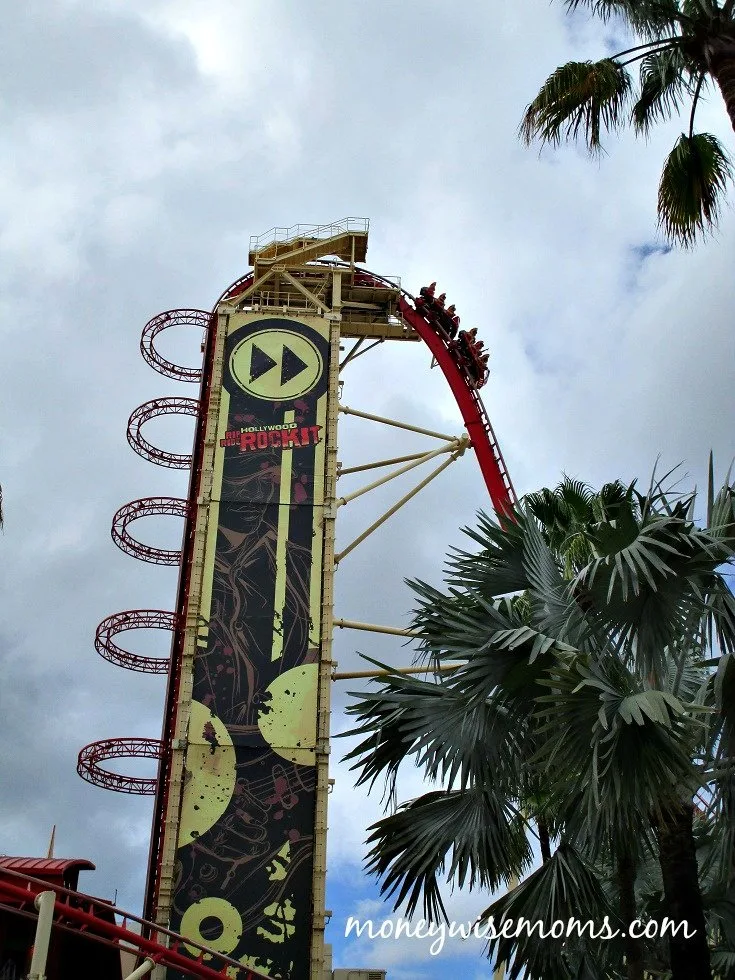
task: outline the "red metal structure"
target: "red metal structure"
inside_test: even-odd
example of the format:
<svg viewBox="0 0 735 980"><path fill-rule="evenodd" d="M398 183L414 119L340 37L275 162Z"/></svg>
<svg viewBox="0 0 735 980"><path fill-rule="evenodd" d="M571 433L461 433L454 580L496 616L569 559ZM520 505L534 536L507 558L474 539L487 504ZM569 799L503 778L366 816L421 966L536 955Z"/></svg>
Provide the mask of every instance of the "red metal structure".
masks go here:
<svg viewBox="0 0 735 980"><path fill-rule="evenodd" d="M111 532L113 541L123 551L143 561L164 565L175 566L180 564L181 554L180 550L166 549L145 544L132 537L128 529L129 525L142 517L166 515L187 518L190 506L186 499L167 497L151 497L132 501L122 506L114 515Z"/></svg>
<svg viewBox="0 0 735 980"><path fill-rule="evenodd" d="M123 775L105 768L100 764L106 761L119 758L130 758L160 760L162 747L160 740L149 738L110 738L90 743L82 749L78 756L77 771L82 778L95 785L118 792L136 795L155 795L156 779Z"/></svg>
<svg viewBox="0 0 735 980"><path fill-rule="evenodd" d="M54 909L54 927L66 935L85 940L82 949L89 941L106 946L119 954L121 946L156 964L174 969L203 980L220 980L235 975L240 980L269 980L261 974L245 967L239 962L194 941L157 926L131 913L121 911L109 903L64 886L61 882L84 868L93 870L95 865L85 860L33 859L0 859L0 911L34 921L37 916L33 901L40 892L52 890L57 894ZM81 958L75 971L68 969L67 976L81 976L84 962ZM182 953L183 948L188 948L189 956ZM115 918L121 918L122 924L118 925ZM128 928L128 923L140 930ZM29 869L34 871L34 877L28 873Z"/></svg>
<svg viewBox="0 0 735 980"><path fill-rule="evenodd" d="M139 609L121 612L109 616L98 625L95 637L95 648L102 657L110 662L126 669L147 673L160 674L168 672L170 657L151 657L132 653L119 646L113 639L121 633L137 629L157 629L173 631L175 626L175 617L172 612L160 610L147 610Z"/></svg>
<svg viewBox="0 0 735 980"><path fill-rule="evenodd" d="M198 418L199 406L197 399L166 397L152 400L143 404L134 410L128 422L127 435L128 443L142 458L168 468L187 469L191 466L192 458L191 453L183 454L172 453L155 447L143 437L141 430L144 423L154 418L169 415L186 415Z"/></svg>
<svg viewBox="0 0 735 980"><path fill-rule="evenodd" d="M198 367L186 367L175 364L164 357L157 351L154 345L155 338L168 328L180 326L194 326L207 331L212 314L201 310L178 309L164 312L151 319L143 329L140 346L142 355L148 364L164 376L177 380L195 383L200 383L202 378L202 369Z"/></svg>

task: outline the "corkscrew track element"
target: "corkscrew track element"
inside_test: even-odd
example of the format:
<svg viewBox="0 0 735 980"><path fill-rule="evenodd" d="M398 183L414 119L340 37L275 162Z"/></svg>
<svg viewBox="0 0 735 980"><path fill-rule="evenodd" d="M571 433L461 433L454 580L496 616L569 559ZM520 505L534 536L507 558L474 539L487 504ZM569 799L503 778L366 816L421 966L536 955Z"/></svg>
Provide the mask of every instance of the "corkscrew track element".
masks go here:
<svg viewBox="0 0 735 980"><path fill-rule="evenodd" d="M100 764L112 759L127 758L160 760L164 745L159 739L127 737L125 738L109 738L88 744L78 753L77 772L85 780L97 786L117 792L138 795L154 795L157 781L155 777L150 778L124 775L105 768Z"/></svg>
<svg viewBox="0 0 735 980"><path fill-rule="evenodd" d="M154 345L155 338L166 329L177 326L194 326L206 331L209 327L212 314L204 310L178 309L160 313L149 321L144 327L141 338L140 349L143 357L152 368L167 377L181 381L199 383L202 377L201 367L187 367L175 364L162 356L156 349Z"/></svg>
<svg viewBox="0 0 735 980"><path fill-rule="evenodd" d="M170 660L169 656L163 657L151 657L132 653L122 648L115 642L114 637L124 632L137 629L157 629L174 631L176 621L174 613L161 610L139 609L120 612L107 617L98 625L95 636L95 648L102 657L112 663L129 670L155 674L164 674L168 672Z"/></svg>
<svg viewBox="0 0 735 980"><path fill-rule="evenodd" d="M176 566L180 564L181 550L166 549L145 544L132 537L128 530L129 525L139 518L158 515L188 517L189 505L187 499L167 497L150 497L132 501L122 506L114 515L111 532L113 541L123 551L141 560L161 565Z"/></svg>
<svg viewBox="0 0 735 980"><path fill-rule="evenodd" d="M168 415L186 415L197 418L199 410L199 400L183 397L163 397L146 402L135 409L128 420L127 433L128 443L138 455L147 460L161 466L178 469L189 469L193 458L191 453L181 454L159 449L146 440L141 431L143 425L151 419Z"/></svg>

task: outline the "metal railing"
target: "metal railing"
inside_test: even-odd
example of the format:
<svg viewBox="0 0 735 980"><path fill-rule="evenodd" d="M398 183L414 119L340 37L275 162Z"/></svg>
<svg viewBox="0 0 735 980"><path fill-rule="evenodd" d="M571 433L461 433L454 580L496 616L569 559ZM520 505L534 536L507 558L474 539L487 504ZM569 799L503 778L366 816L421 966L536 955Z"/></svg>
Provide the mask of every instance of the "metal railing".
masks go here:
<svg viewBox="0 0 735 980"><path fill-rule="evenodd" d="M249 242L249 248L251 252L255 252L274 244L300 238L327 239L343 234L354 233L367 234L369 229L369 219L352 217L347 217L334 223L317 225L298 224L288 227L275 227L258 236L251 236Z"/></svg>

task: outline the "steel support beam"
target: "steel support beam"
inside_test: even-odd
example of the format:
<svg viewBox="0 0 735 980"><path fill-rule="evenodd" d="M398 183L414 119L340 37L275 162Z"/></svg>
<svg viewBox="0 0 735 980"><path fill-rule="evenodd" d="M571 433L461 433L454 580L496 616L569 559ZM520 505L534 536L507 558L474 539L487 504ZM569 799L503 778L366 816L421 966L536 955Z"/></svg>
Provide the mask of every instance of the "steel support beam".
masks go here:
<svg viewBox="0 0 735 980"><path fill-rule="evenodd" d="M40 893L35 897L34 904L38 912L38 916L31 963L27 980L46 980L46 966L51 933L56 895L54 891L45 891Z"/></svg>
<svg viewBox="0 0 735 980"><path fill-rule="evenodd" d="M447 453L455 452L467 446L467 440L462 444L460 439L455 441L428 453L420 455L419 457L396 470L349 494L337 498L336 502L337 506L342 506L385 484L419 466L423 463L435 458L440 455Z"/></svg>
<svg viewBox="0 0 735 980"><path fill-rule="evenodd" d="M402 628L384 626L343 619L334 619L334 627L353 629L399 636L416 636L420 635L418 632Z"/></svg>
<svg viewBox="0 0 735 980"><path fill-rule="evenodd" d="M450 672L456 670L465 664L460 663L458 664L418 667L397 667L391 670L383 670L340 672L333 673L332 678L333 681L353 679L372 678L387 677L396 674L406 675L426 673L441 673Z"/></svg>
<svg viewBox="0 0 735 980"><path fill-rule="evenodd" d="M404 430L426 435L447 442L455 442L456 436L446 434L408 424L401 421L364 412L340 405L339 410L342 414L350 415L367 420L400 428Z"/></svg>
<svg viewBox="0 0 735 980"><path fill-rule="evenodd" d="M415 496L430 482L438 476L453 462L458 458L459 452L455 452L414 488L406 494L346 547L334 557L335 564L337 564L400 509L411 499Z"/></svg>

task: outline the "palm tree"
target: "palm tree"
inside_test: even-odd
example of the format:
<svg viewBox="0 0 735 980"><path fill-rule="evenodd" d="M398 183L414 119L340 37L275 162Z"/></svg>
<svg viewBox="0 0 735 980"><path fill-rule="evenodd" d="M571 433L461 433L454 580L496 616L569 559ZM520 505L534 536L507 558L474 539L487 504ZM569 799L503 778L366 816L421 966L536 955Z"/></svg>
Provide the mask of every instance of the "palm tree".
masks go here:
<svg viewBox="0 0 735 980"><path fill-rule="evenodd" d="M412 582L420 601L415 618L425 658L457 669L436 684L395 674L352 706L363 741L349 754L364 783L385 775L393 797L398 766L410 759L444 787L402 806L373 826L367 867L381 879L382 889L412 915L420 899L429 919L444 913L437 877L445 872L455 883L496 887L529 871L528 836L537 820L550 826L558 845L537 871L486 911L538 921L584 915L598 922L621 920L600 885L600 862L616 868L620 918L630 919L630 880L642 852L659 851L666 913L699 926L693 940L670 941L673 979L711 977L696 859L692 847L692 801L698 785L708 782L714 806L724 807L723 742L717 714L695 694L704 669L709 702L718 694L712 671L713 636L725 658L735 647L735 602L717 568L735 554L734 494L728 486L710 501L708 527L700 531L691 521L694 499L672 502L655 484L645 496L616 484L584 506L577 491L576 525L587 528L585 548L575 545L579 570L549 546L564 522L551 520L545 537L532 512L545 504L558 514L559 493L541 492L515 513L515 521L502 527L481 515L478 530L469 532L481 553L456 552L450 560L447 592ZM511 975L550 978L618 976L624 950L612 943L567 940L562 944L533 937L492 942L497 958L511 962ZM642 977L642 961L627 947L627 977ZM561 544L579 536L562 532Z"/></svg>
<svg viewBox="0 0 735 980"><path fill-rule="evenodd" d="M585 6L604 20L616 19L625 23L637 43L600 61L570 62L554 70L526 110L519 132L527 144L537 137L544 143L558 144L563 139L583 137L591 154L600 153L602 130L616 131L630 121L636 133L647 136L654 125L690 104L688 129L680 136L664 164L658 192L659 224L669 240L691 247L698 234L716 226L723 193L733 171L727 154L714 135L694 132L695 113L704 90L711 83L721 91L732 125L735 130L735 0L565 0L569 12ZM638 80L635 84L628 66L638 64Z"/></svg>

